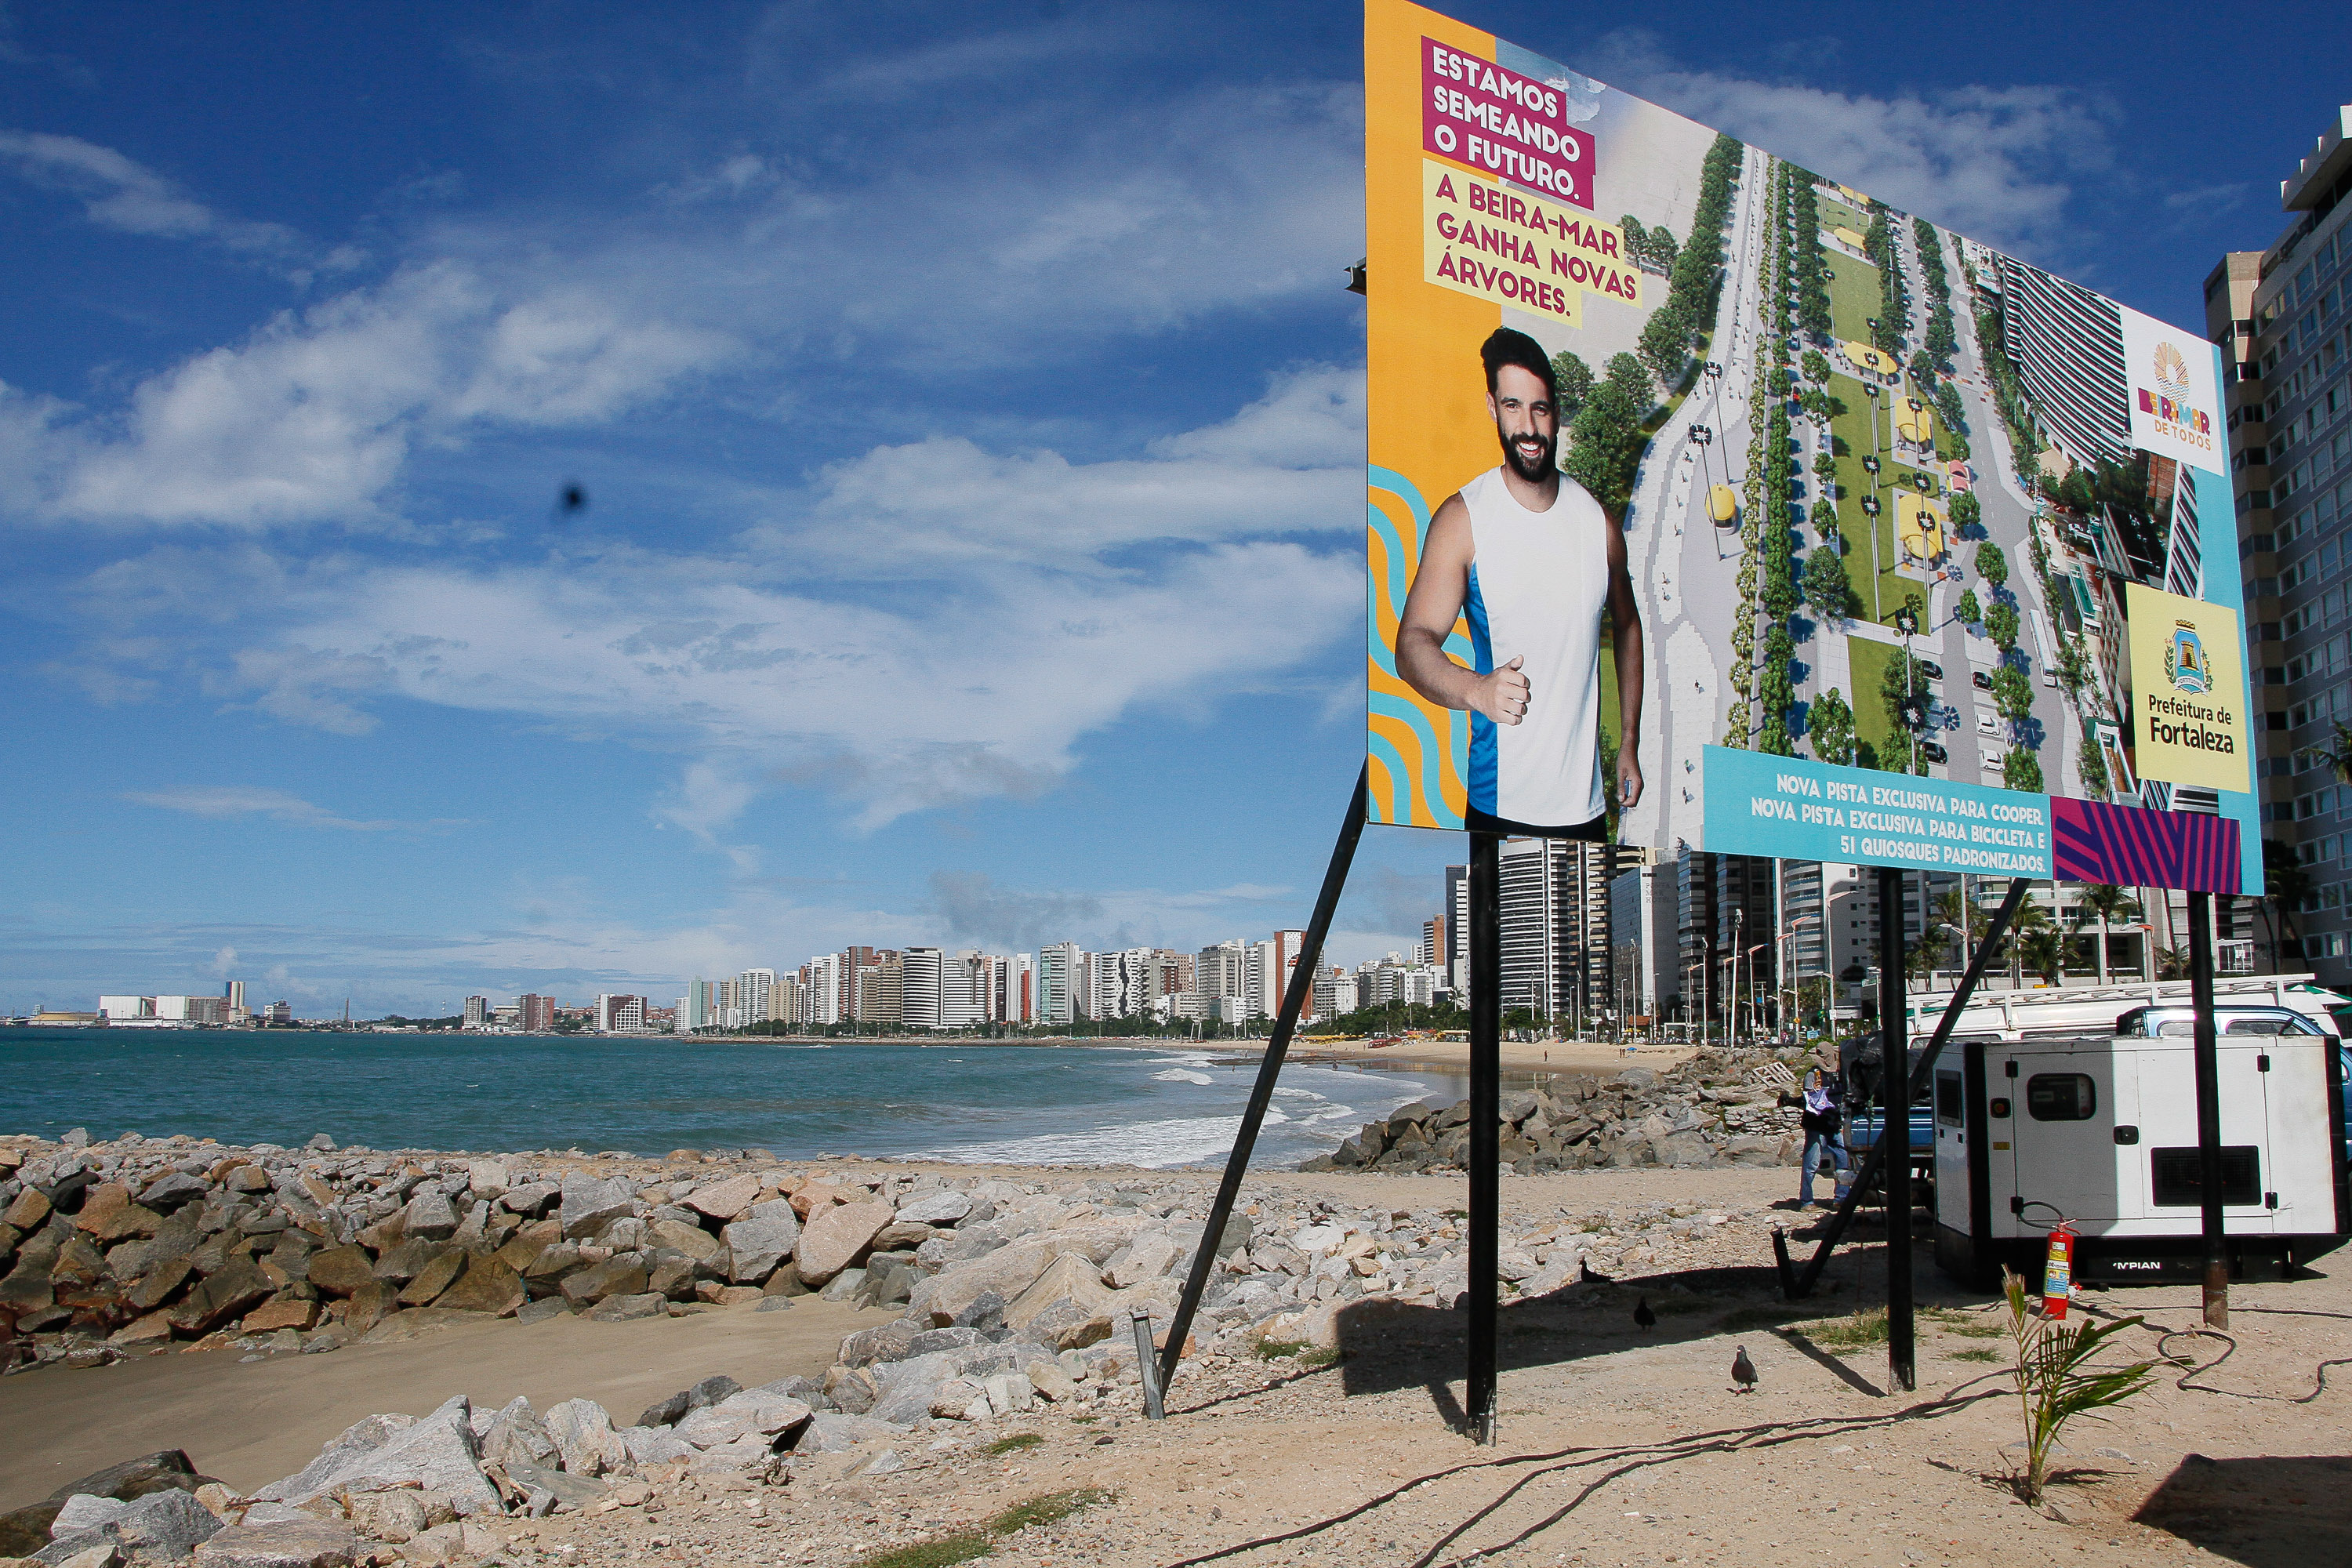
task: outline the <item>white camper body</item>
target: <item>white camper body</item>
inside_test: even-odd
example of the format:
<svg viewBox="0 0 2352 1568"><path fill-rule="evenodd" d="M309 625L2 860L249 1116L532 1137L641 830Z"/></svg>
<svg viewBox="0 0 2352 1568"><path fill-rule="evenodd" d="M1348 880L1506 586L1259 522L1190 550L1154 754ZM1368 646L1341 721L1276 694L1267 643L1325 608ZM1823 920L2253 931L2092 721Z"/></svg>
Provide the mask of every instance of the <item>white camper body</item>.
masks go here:
<svg viewBox="0 0 2352 1568"><path fill-rule="evenodd" d="M1937 1263L1948 1273L1978 1286L1992 1284L2004 1263L2034 1278L2051 1227L2063 1218L2077 1230L2076 1274L2086 1280L2193 1280L2201 1277L2201 1215L2191 1009L2169 1002L2128 1010L2101 1032L1969 1036L1938 1060L1931 1091L1935 1142ZM2322 1009L2226 1005L2216 1008L2226 1226L2234 1274L2273 1277L2342 1246L2352 1227L2342 1128L2345 1086L2335 1022Z"/></svg>

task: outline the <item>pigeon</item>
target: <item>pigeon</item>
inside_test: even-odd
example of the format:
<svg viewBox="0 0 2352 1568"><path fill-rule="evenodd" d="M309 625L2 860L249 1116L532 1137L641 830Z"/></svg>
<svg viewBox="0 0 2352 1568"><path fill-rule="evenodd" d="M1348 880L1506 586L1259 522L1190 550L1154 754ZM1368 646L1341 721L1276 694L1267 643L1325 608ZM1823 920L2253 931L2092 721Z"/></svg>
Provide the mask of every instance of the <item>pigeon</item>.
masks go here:
<svg viewBox="0 0 2352 1568"><path fill-rule="evenodd" d="M1759 1382L1758 1373L1744 1346L1738 1346L1737 1350L1731 1371L1735 1393L1743 1394L1755 1392Z"/></svg>
<svg viewBox="0 0 2352 1568"><path fill-rule="evenodd" d="M589 499L583 486L576 480L567 481L560 490L555 509L558 521L567 521L588 508Z"/></svg>
<svg viewBox="0 0 2352 1568"><path fill-rule="evenodd" d="M1638 1300L1633 1314L1634 1321L1639 1328L1645 1331L1654 1326L1657 1321L1657 1317L1643 1297Z"/></svg>
<svg viewBox="0 0 2352 1568"><path fill-rule="evenodd" d="M1603 1285L1612 1283L1612 1277L1598 1273L1591 1268L1589 1260L1580 1258L1579 1262L1580 1283L1588 1285Z"/></svg>

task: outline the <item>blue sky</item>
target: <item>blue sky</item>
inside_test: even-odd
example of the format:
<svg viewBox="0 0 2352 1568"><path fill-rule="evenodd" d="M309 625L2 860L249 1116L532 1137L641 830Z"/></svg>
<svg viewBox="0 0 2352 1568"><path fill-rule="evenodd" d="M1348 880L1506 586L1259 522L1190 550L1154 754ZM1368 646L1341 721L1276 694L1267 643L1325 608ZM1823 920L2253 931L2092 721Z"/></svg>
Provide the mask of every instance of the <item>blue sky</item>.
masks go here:
<svg viewBox="0 0 2352 1568"><path fill-rule="evenodd" d="M1360 752L1361 314L1339 271L1360 252L1359 19L1352 7L148 5L10 6L0 32L0 462L9 898L0 912L0 1007L89 1006L98 991L209 990L231 974L307 1012L450 1009L467 993L646 991L857 942L1194 944L1302 921ZM1822 5L1687 11L1675 31L1628 29L1615 9L1461 7L1467 20L2181 322L2200 321L2199 285L2219 254L2276 235L2276 183L2341 100L2342 24L2323 7L2269 7L2257 29L2224 8ZM1349 963L1409 942L1459 837L1384 831L1369 837L1333 952Z"/></svg>

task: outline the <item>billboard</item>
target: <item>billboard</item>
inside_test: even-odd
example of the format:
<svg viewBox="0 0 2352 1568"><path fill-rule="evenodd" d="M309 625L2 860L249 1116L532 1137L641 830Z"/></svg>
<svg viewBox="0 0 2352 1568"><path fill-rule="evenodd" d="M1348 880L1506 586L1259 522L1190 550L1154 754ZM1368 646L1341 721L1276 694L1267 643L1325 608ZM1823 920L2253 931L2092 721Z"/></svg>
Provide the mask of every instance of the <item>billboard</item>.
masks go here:
<svg viewBox="0 0 2352 1568"><path fill-rule="evenodd" d="M2252 704L2217 352L2203 340L1855 189L1404 0L1367 0L1368 755L1372 821L1748 854L2240 892L2263 886L2251 763Z"/></svg>

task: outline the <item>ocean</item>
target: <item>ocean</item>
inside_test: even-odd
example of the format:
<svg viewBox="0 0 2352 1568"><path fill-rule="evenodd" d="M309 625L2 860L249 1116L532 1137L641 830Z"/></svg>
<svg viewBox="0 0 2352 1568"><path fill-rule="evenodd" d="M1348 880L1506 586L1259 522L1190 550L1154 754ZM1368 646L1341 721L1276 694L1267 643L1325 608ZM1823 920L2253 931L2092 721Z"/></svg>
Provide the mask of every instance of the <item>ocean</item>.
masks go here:
<svg viewBox="0 0 2352 1568"><path fill-rule="evenodd" d="M658 1155L675 1148L760 1147L789 1160L851 1154L1036 1164L1128 1163L1156 1168L1223 1163L1257 1070L1255 1059L1220 1066L1220 1053L1144 1041L1085 1047L829 1044L609 1037L0 1027L0 1133L191 1134L237 1143L298 1144L323 1131L343 1146L497 1151L575 1148ZM1447 1104L1467 1093L1463 1077L1385 1066L1286 1064L1252 1163L1258 1168L1286 1167L1329 1150L1365 1121L1424 1097Z"/></svg>

